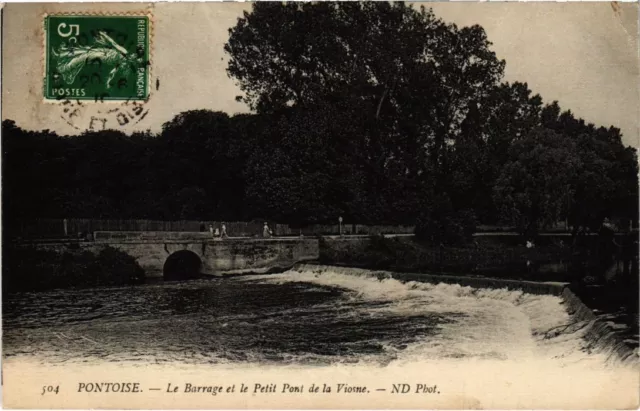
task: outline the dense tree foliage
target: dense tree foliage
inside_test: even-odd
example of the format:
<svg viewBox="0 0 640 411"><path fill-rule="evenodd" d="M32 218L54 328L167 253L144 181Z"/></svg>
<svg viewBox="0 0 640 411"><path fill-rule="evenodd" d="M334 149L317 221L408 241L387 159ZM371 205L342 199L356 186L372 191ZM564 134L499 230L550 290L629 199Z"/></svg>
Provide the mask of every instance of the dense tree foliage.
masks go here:
<svg viewBox="0 0 640 411"><path fill-rule="evenodd" d="M256 113L231 116L202 109L181 113L163 125L161 133L134 133L131 137L114 130L87 132L75 137L23 130L10 120L3 121L4 211L9 218L64 217L243 220L258 218L298 224L334 221L340 216L353 223L418 224L425 239L448 242L466 237L474 223L509 224L531 233L564 218L576 227L597 227L605 217L621 220L637 219L638 180L636 150L623 145L619 129L597 127L564 111L554 102L547 105L523 83L502 83L504 62L497 59L483 29L478 26L460 28L447 24L425 9L417 10L402 3L358 2L350 3L257 3L231 28L226 50L230 56L228 71L244 92L243 98Z"/></svg>
<svg viewBox="0 0 640 411"><path fill-rule="evenodd" d="M563 208L571 194L572 187L571 183L576 179L581 163L574 141L557 135L554 131L547 129L534 129L527 137L512 144L510 151L510 159L504 166L494 188L495 198L504 219L514 225L522 232L529 235L535 234L540 227L549 226L561 220Z"/></svg>
<svg viewBox="0 0 640 411"><path fill-rule="evenodd" d="M459 28L452 24L446 24L424 8L417 10L403 3L371 2L335 3L255 3L252 13L246 13L230 31L230 38L224 49L230 54L229 74L237 79L241 88L245 92L244 101L260 112L271 112L287 106L313 107L321 104L341 102L351 115L363 118L370 124L357 134L372 172L369 183L375 186L381 184L374 175L386 172L390 162L401 162L404 173L410 177L425 172L427 167L435 167L439 173L437 183L444 179L447 145L459 136L479 105L484 105L502 76L504 65L491 50L484 30L478 26Z"/></svg>

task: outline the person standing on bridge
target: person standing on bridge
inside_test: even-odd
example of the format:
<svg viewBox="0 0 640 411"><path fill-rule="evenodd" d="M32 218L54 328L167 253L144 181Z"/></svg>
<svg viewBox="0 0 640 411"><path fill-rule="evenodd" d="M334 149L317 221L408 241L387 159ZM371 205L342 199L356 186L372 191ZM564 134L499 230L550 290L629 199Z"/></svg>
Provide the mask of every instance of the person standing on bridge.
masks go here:
<svg viewBox="0 0 640 411"><path fill-rule="evenodd" d="M262 236L265 238L269 238L271 237L273 233L269 227L269 223L268 225L266 221L264 223L264 227L262 227Z"/></svg>
<svg viewBox="0 0 640 411"><path fill-rule="evenodd" d="M221 226L221 232L220 234L221 238L228 238L228 235L226 230L226 226L224 222L223 222Z"/></svg>
<svg viewBox="0 0 640 411"><path fill-rule="evenodd" d="M213 224L210 224L209 227L209 231L212 237L214 237L214 229Z"/></svg>
<svg viewBox="0 0 640 411"><path fill-rule="evenodd" d="M269 227L267 222L264 223L263 232L263 237L265 238L269 238L272 236L272 232L270 228Z"/></svg>

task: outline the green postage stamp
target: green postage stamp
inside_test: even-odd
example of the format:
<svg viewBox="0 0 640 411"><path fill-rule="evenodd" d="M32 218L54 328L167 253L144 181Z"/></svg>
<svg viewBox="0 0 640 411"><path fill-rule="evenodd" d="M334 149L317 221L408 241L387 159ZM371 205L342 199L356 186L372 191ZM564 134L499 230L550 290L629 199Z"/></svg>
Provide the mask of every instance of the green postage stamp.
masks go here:
<svg viewBox="0 0 640 411"><path fill-rule="evenodd" d="M150 48L150 20L149 15L141 13L137 15L48 15L44 16L45 40L45 62L44 95L45 100L65 100L69 99L102 101L111 100L146 100L149 93Z"/></svg>

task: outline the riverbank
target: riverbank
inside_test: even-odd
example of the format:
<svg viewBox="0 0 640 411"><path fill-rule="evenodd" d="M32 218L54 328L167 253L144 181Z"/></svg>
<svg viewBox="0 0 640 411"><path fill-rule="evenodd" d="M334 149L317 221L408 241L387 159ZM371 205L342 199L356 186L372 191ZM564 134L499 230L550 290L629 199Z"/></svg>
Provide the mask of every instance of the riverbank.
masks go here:
<svg viewBox="0 0 640 411"><path fill-rule="evenodd" d="M347 238L321 238L319 262L327 264L355 266L365 268L424 273L446 273L470 275L489 275L493 277L518 280L555 281L571 282L573 273L568 267L573 255L571 249L549 238L545 243L529 249L515 237L478 237L472 244L456 247L440 247L427 245L411 237L398 237L388 238L377 236L372 236L356 240Z"/></svg>
<svg viewBox="0 0 640 411"><path fill-rule="evenodd" d="M145 278L144 270L137 264L134 258L114 248L108 247L96 254L85 250L68 248L61 252L39 249L35 247L4 247L3 252L3 269L2 276L3 292L30 291L39 291L60 288L130 285L143 283Z"/></svg>

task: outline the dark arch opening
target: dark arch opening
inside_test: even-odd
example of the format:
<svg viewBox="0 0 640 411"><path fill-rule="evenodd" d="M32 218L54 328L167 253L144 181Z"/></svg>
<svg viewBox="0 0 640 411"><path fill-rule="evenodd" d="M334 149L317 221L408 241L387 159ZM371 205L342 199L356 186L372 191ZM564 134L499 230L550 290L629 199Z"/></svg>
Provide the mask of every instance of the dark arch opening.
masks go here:
<svg viewBox="0 0 640 411"><path fill-rule="evenodd" d="M200 277L202 266L202 262L199 256L193 252L188 250L182 250L174 253L169 256L166 261L163 268L163 279L169 281L184 280L196 278Z"/></svg>

